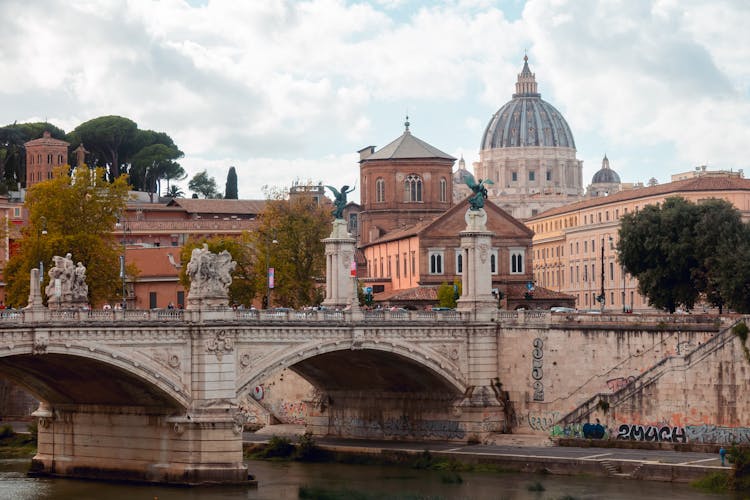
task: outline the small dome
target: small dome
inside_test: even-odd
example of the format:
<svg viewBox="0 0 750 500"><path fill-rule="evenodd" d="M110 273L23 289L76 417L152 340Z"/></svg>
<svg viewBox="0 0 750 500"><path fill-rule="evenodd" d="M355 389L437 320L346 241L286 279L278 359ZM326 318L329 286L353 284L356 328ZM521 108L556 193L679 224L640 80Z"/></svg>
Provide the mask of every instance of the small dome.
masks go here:
<svg viewBox="0 0 750 500"><path fill-rule="evenodd" d="M499 109L492 117L483 135L480 150L511 147L565 147L575 149L575 142L569 126L561 113L550 104L543 100L538 92L534 74L530 71L526 55L522 71L518 76L518 80L516 84L516 91L511 100Z"/></svg>
<svg viewBox="0 0 750 500"><path fill-rule="evenodd" d="M602 168L594 174L592 180L592 184L620 184L621 181L619 175L615 171L610 168L609 161L606 155L605 155L602 162Z"/></svg>

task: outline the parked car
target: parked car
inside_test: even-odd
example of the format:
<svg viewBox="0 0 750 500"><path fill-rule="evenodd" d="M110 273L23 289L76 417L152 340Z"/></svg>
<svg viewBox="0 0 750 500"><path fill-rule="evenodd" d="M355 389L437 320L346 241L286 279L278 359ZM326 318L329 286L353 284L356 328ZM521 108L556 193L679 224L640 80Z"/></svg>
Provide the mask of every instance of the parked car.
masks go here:
<svg viewBox="0 0 750 500"><path fill-rule="evenodd" d="M554 313L573 313L577 312L577 310L573 308L565 307L553 307L549 310Z"/></svg>

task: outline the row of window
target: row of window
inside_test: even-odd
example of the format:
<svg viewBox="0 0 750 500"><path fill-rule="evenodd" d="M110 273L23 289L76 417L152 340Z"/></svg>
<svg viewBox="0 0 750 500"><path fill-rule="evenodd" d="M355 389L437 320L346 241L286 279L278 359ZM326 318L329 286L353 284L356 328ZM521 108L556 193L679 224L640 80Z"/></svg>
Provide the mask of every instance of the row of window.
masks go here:
<svg viewBox="0 0 750 500"><path fill-rule="evenodd" d="M528 181L536 181L536 170L528 170ZM518 171L511 171L511 182L518 182ZM547 170L545 174L545 181L551 181L553 176L552 170ZM498 177L498 181L502 181L499 179Z"/></svg>
<svg viewBox="0 0 750 500"><path fill-rule="evenodd" d="M571 280L570 285L583 282L586 283L590 280L595 283L599 283L600 277L596 272L596 264L591 264L589 273L589 265L584 264L582 265L571 265L569 269L569 275ZM543 286L565 286L565 275L564 270L551 270L543 270L535 272L535 280ZM615 280L615 266L614 262L608 262L608 271L609 281L612 282Z"/></svg>
<svg viewBox="0 0 750 500"><path fill-rule="evenodd" d="M615 300L616 295L615 292L610 292L608 299L607 305L612 306L619 305L624 307L629 306L633 310L635 295L633 291L629 291L629 303L626 302L626 293L623 291L618 294L620 297L620 303L616 305ZM589 293L578 294L577 303L586 306L597 306L602 305L596 301L598 293L593 292Z"/></svg>
<svg viewBox="0 0 750 500"><path fill-rule="evenodd" d="M393 256L393 259L382 257L373 261L368 261L369 274L373 277L388 277L393 276L392 271L395 270L395 278L408 277L409 263L411 268L411 273L414 277L416 266L416 256L413 250L407 260L407 253ZM432 275L441 275L445 273L445 250L441 249L428 250L428 260L429 264L428 273ZM525 249L510 249L509 264L510 274L524 274ZM454 249L456 274L463 274L463 254L461 249ZM498 249L492 249L490 255L490 268L492 274L498 274Z"/></svg>
<svg viewBox="0 0 750 500"><path fill-rule="evenodd" d="M568 218L534 224L531 227L537 234L555 230L564 229L568 227L574 227L577 223L576 217L568 217ZM620 220L620 209L616 208L611 211L609 210L601 211L594 214L587 214L583 215L583 224L585 225L610 221L610 214L614 220ZM628 214L628 207L623 207L623 215ZM638 212L640 206L635 206L635 212Z"/></svg>
<svg viewBox="0 0 750 500"><path fill-rule="evenodd" d="M423 182L420 176L416 174L409 174L404 181L404 202L423 202ZM381 203L386 201L386 186L384 178L377 178L375 184L376 202ZM448 195L448 184L445 178L439 179L439 202L446 202Z"/></svg>
<svg viewBox="0 0 750 500"><path fill-rule="evenodd" d="M36 163L35 158L33 154L28 157L30 165L38 164L42 164L42 159L43 155L39 153L36 157ZM64 164L63 155L58 153L57 158L57 165ZM52 154L47 154L47 164L52 164L54 155Z"/></svg>

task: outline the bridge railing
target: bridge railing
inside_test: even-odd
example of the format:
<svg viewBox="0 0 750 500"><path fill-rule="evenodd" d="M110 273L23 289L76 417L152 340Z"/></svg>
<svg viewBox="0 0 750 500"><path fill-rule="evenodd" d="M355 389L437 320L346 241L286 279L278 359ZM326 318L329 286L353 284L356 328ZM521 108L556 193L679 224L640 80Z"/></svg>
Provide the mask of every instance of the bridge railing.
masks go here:
<svg viewBox="0 0 750 500"><path fill-rule="evenodd" d="M390 321L447 322L470 321L474 318L471 313L453 310L399 310L384 309L359 311L324 309L295 310L283 308L268 310L226 308L201 310L163 309L141 310L134 309L118 310L35 309L0 309L0 324L31 323L43 321L112 322L161 321L174 322L216 320L233 321L333 322L361 321L370 322ZM563 324L598 325L612 323L662 324L666 327L673 324L682 326L693 324L701 326L724 321L721 317L710 315L676 315L660 314L638 315L618 313L593 314L580 312L568 313L552 313L546 310L497 310L489 319L502 324Z"/></svg>

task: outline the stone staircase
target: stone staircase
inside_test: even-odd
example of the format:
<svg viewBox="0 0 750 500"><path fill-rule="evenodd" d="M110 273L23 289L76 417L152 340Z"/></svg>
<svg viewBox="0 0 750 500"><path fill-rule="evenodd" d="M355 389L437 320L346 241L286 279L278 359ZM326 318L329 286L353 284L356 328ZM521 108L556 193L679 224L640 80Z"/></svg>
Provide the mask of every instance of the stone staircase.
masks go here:
<svg viewBox="0 0 750 500"><path fill-rule="evenodd" d="M600 463L606 472L608 477L623 478L629 478L627 479L637 478L638 473L644 465L643 463L639 463L632 471L628 473L622 472L621 467L614 464L607 460L601 460Z"/></svg>
<svg viewBox="0 0 750 500"><path fill-rule="evenodd" d="M684 356L672 356L665 358L640 375L631 383L614 393L597 393L559 420L556 424L561 425L590 421L593 413L603 407L615 408L638 394L642 393L643 389L657 382L666 373L679 370L686 370L699 363L729 342L734 340L732 329L736 324L742 321L749 322L750 318L744 318L740 319L716 334L715 336Z"/></svg>

